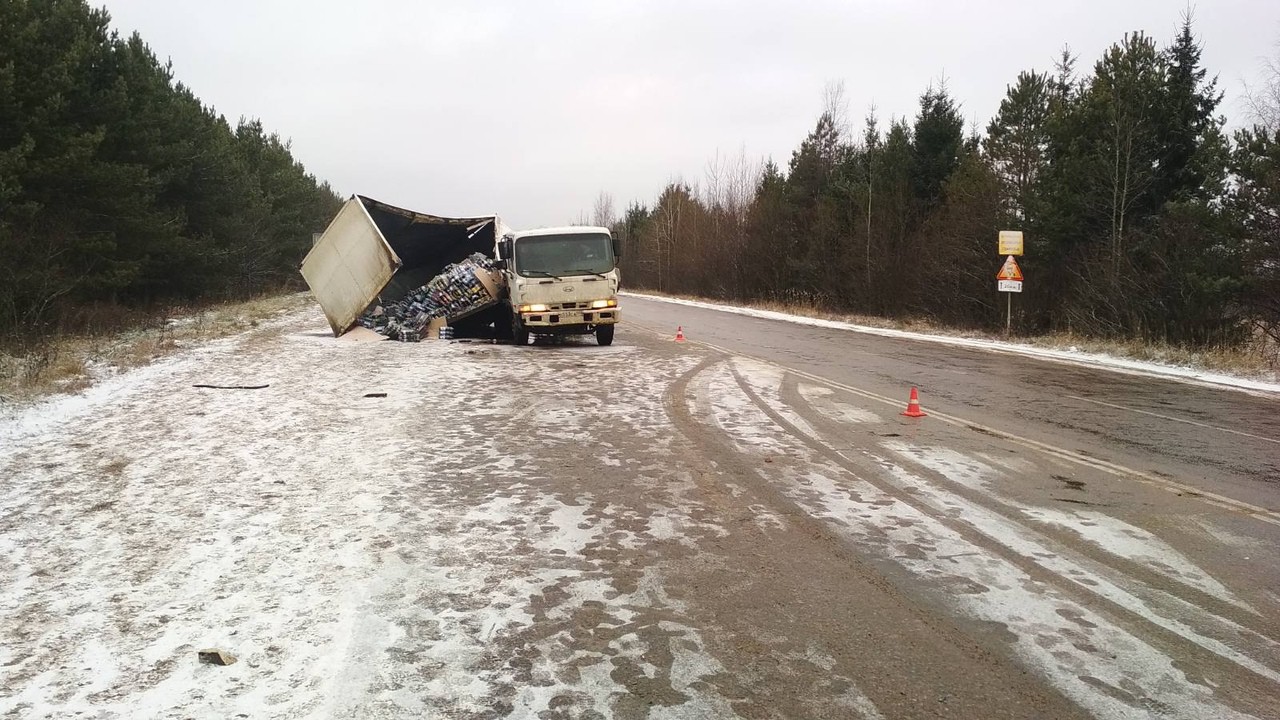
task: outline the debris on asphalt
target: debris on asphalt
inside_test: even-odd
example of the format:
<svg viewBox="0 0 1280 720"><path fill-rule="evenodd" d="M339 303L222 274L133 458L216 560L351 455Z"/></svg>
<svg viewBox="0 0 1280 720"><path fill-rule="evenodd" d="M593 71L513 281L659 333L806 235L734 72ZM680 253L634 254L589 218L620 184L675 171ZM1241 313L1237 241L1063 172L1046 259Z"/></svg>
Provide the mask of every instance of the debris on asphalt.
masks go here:
<svg viewBox="0 0 1280 720"><path fill-rule="evenodd" d="M223 666L230 665L238 661L233 655L225 651L218 649L204 649L197 652L199 662L203 664L209 664Z"/></svg>
<svg viewBox="0 0 1280 720"><path fill-rule="evenodd" d="M230 389L249 390L264 389L269 387L269 384L253 385L224 385L202 384L194 384L192 388L217 389Z"/></svg>

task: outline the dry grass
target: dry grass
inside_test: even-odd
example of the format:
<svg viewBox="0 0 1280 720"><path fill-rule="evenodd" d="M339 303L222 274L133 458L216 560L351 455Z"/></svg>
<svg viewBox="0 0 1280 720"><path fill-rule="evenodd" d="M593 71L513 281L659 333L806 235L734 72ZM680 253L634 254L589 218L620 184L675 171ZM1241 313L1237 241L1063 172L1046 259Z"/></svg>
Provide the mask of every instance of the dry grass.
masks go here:
<svg viewBox="0 0 1280 720"><path fill-rule="evenodd" d="M0 348L0 406L24 403L49 394L77 392L93 384L96 379L120 370L146 365L187 345L240 333L278 314L302 308L314 302L306 292L261 297L246 301L200 309L178 308L138 322L133 329L112 332L64 334L22 347Z"/></svg>
<svg viewBox="0 0 1280 720"><path fill-rule="evenodd" d="M1015 336L1012 340L1018 343L1050 349L1076 351L1146 362L1185 367L1232 376L1274 382L1280 379L1280 345L1260 331L1248 344L1238 347L1190 348L1140 340L1113 340L1094 338L1068 333L1055 333L1033 336ZM885 329L891 329L973 339L1005 340L1004 334L945 326L925 318L892 318L833 312L811 302L756 301L736 304L745 307ZM645 289L645 293L696 301L722 302L696 296L656 292Z"/></svg>
<svg viewBox="0 0 1280 720"><path fill-rule="evenodd" d="M1275 382L1280 376L1280 348L1264 334L1260 334L1243 346L1219 346L1195 348L1141 340L1111 340L1092 338L1066 333L1058 333L1042 336L1019 338L1019 342L1035 346L1108 355L1121 358L1160 364L1194 368L1200 370L1239 377Z"/></svg>

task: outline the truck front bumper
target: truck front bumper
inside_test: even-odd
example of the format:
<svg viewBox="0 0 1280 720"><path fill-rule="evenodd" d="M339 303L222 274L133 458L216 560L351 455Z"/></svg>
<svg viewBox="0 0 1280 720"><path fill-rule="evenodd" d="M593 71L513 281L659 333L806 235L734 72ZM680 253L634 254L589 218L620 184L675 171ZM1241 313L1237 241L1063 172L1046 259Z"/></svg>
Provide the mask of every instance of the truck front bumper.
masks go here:
<svg viewBox="0 0 1280 720"><path fill-rule="evenodd" d="M616 307L596 310L558 310L543 312L521 312L521 319L524 326L534 332L542 332L553 331L570 333L574 332L587 333L600 325L615 324L620 321L620 309Z"/></svg>

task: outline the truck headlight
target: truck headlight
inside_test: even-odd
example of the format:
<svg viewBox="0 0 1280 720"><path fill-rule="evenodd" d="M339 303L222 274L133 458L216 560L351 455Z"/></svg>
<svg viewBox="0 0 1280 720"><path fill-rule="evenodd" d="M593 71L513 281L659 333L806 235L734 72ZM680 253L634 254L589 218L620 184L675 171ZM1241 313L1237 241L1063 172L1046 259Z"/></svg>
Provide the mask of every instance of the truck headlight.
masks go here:
<svg viewBox="0 0 1280 720"><path fill-rule="evenodd" d="M609 299L607 300L596 300L591 303L591 309L600 309L616 307L618 302L614 299Z"/></svg>
<svg viewBox="0 0 1280 720"><path fill-rule="evenodd" d="M528 304L519 306L520 312L544 312L548 311L548 306L544 304Z"/></svg>

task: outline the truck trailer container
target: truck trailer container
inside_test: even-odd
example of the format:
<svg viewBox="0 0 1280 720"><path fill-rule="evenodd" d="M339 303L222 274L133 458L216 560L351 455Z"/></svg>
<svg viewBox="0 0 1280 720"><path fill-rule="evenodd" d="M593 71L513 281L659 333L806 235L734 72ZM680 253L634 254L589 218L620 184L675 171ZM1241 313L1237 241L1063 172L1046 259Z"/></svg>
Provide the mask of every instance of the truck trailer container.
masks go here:
<svg viewBox="0 0 1280 720"><path fill-rule="evenodd" d="M497 215L460 218L436 216L405 209L355 194L342 207L301 263L300 271L321 307L335 336L340 336L354 327L361 316L374 305L394 303L424 285L450 264L460 262L476 252L492 258L497 241L511 232ZM506 323L495 300L494 312L468 318L473 324Z"/></svg>

